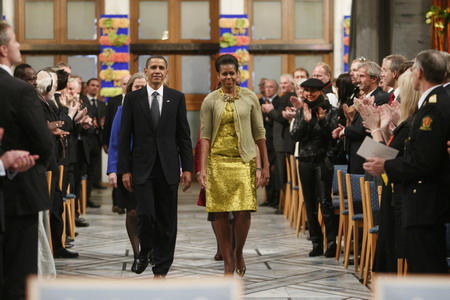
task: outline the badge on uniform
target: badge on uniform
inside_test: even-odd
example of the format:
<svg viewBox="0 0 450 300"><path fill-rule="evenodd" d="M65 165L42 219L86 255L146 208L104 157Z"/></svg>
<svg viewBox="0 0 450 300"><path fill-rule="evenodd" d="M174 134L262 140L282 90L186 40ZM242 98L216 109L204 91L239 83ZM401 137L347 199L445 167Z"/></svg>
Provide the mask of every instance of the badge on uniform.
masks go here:
<svg viewBox="0 0 450 300"><path fill-rule="evenodd" d="M430 96L428 102L429 103L437 103L437 97L435 93L434 95Z"/></svg>
<svg viewBox="0 0 450 300"><path fill-rule="evenodd" d="M422 119L422 125L419 129L423 131L430 131L432 130L431 125L432 121L433 121L431 117L429 116L427 116Z"/></svg>

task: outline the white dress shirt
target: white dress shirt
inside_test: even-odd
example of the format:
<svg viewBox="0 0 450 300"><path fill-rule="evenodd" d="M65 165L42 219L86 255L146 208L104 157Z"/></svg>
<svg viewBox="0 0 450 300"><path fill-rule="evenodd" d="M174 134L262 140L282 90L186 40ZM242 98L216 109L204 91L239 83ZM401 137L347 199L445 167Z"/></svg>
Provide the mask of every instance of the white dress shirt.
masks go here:
<svg viewBox="0 0 450 300"><path fill-rule="evenodd" d="M161 115L163 103L163 89L164 85L162 85L157 89L159 90L155 90L152 88L147 84L148 99L149 103L149 107L151 108L151 106L153 97L152 93L156 91L159 94L157 98L158 102L160 115Z"/></svg>

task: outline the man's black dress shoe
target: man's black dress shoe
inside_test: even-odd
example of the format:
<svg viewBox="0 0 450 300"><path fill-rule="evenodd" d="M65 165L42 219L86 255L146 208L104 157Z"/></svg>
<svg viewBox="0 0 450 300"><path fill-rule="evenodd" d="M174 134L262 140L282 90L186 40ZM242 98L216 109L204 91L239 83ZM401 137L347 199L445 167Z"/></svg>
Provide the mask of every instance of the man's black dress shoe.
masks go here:
<svg viewBox="0 0 450 300"><path fill-rule="evenodd" d="M64 246L66 249L72 248L74 245L69 242L66 242Z"/></svg>
<svg viewBox="0 0 450 300"><path fill-rule="evenodd" d="M75 223L76 227L88 227L89 225L88 221L87 223L85 219L81 218L77 218L76 220L75 218Z"/></svg>
<svg viewBox="0 0 450 300"><path fill-rule="evenodd" d="M101 185L95 184L97 185L93 185L93 188L103 190L107 189L107 188Z"/></svg>
<svg viewBox="0 0 450 300"><path fill-rule="evenodd" d="M101 206L102 205L98 205L91 201L88 201L87 203L87 207L94 208L100 208Z"/></svg>
<svg viewBox="0 0 450 300"><path fill-rule="evenodd" d="M271 206L269 202L266 201L260 204L259 205L260 207L264 207Z"/></svg>
<svg viewBox="0 0 450 300"><path fill-rule="evenodd" d="M336 250L337 246L335 242L329 242L327 246L327 250L325 251L324 256L328 258L335 257L336 255Z"/></svg>
<svg viewBox="0 0 450 300"><path fill-rule="evenodd" d="M53 258L78 258L79 256L80 255L76 252L73 252L69 251L64 248L61 248L61 249L55 252L53 256L55 257Z"/></svg>
<svg viewBox="0 0 450 300"><path fill-rule="evenodd" d="M134 272L137 274L141 274L147 267L149 263L149 254L151 253L140 253L135 261L136 264Z"/></svg>
<svg viewBox="0 0 450 300"><path fill-rule="evenodd" d="M137 263L137 259L134 259L131 269L132 272L136 273Z"/></svg>

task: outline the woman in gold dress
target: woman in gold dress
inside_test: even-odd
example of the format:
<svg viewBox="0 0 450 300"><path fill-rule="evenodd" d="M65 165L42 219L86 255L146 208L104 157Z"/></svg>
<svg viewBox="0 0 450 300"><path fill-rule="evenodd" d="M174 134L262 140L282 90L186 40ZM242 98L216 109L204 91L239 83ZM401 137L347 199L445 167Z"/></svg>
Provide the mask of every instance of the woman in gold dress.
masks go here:
<svg viewBox="0 0 450 300"><path fill-rule="evenodd" d="M224 262L224 273L230 275L235 271L240 277L244 276L246 268L242 253L251 222L250 212L256 210L256 189L257 185L265 186L269 179L269 168L262 115L258 99L254 93L246 88L242 88L237 85L239 74L238 61L233 55L222 55L216 61L215 66L221 87L208 95L203 102L201 109L201 167L199 179L202 187L206 189L206 211L216 213L216 232ZM228 219L230 211L234 216L235 250L232 254L232 234ZM256 167L257 147L263 165L262 169Z"/></svg>

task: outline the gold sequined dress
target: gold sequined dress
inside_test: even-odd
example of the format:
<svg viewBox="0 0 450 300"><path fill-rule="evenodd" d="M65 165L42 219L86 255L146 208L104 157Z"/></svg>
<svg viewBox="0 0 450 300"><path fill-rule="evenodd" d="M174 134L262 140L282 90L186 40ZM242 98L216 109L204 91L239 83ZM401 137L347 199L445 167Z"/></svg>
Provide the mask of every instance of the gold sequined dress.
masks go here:
<svg viewBox="0 0 450 300"><path fill-rule="evenodd" d="M256 169L256 161L254 159L245 164L239 153L238 144L238 137L235 128L233 116L233 108L229 101L227 102L222 115L217 135L215 140L212 145L207 165L206 210L209 212L224 212L248 210L252 211L256 211L256 179L255 175Z"/></svg>

